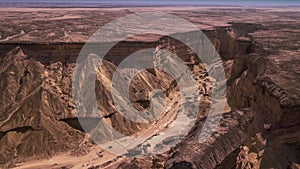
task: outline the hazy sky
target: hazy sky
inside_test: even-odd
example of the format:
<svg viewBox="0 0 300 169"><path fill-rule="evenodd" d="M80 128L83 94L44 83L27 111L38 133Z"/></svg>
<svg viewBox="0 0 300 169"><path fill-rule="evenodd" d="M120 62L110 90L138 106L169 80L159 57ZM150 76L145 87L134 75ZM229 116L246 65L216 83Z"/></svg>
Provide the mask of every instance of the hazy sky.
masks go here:
<svg viewBox="0 0 300 169"><path fill-rule="evenodd" d="M253 6L299 6L300 4L300 0L0 0L0 2L32 2L63 3L91 3L112 4L171 4L169 5L176 4L189 4L194 5L192 4L207 5L232 5Z"/></svg>

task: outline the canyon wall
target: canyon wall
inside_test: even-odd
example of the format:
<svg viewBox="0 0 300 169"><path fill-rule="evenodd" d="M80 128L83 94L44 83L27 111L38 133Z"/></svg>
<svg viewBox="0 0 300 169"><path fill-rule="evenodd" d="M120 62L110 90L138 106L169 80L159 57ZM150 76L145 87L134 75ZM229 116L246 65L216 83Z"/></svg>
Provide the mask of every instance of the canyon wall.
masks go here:
<svg viewBox="0 0 300 169"><path fill-rule="evenodd" d="M201 108L197 123L183 141L162 156L157 156L145 161L133 159L114 164L110 164L105 167L113 167L126 168L151 165L161 168L286 168L299 163L300 141L299 99L298 76L299 70L297 66L298 60L296 54L290 53L274 53L273 49L263 43L262 32L268 30L259 24L234 22L227 26L222 26L204 31L222 57L226 73L228 89L228 103L230 108L221 112L223 117L218 128L206 142L199 144L198 137L206 118L210 104L210 82L207 76L207 72L201 62L193 60L194 53L188 51L187 47L178 42L174 41L163 48L173 51L186 62L194 73L201 89ZM77 155L87 153L94 143L90 140L86 140L81 126L76 118L75 106L72 99L72 77L77 57L84 43L60 42L62 43L1 42L0 47L0 98L0 164L4 167L13 167L16 163L34 159L47 158L59 153L70 151ZM86 120L96 122L104 119L116 129L126 135L142 132L152 125L160 126L164 124L140 124L127 120L119 114L112 100L110 85L113 73L120 62L129 55L141 49L161 47L163 38L159 37L151 41L124 41L119 43L106 55L104 64L98 69L95 90L99 109L103 112L103 117L94 117ZM157 88L169 93L168 97L171 110L166 113L166 123L173 119L172 115L177 113L179 100L178 89L172 78L165 73L154 69L141 72L132 82L129 90L131 101L136 109L143 111L149 107L149 92ZM283 60L281 54L285 54ZM91 130L96 126L90 126Z"/></svg>

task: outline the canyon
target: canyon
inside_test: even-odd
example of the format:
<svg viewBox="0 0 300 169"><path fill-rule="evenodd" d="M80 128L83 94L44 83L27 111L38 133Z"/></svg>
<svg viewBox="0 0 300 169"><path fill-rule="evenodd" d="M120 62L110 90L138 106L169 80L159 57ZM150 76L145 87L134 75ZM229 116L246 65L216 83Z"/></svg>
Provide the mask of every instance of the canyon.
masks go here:
<svg viewBox="0 0 300 169"><path fill-rule="evenodd" d="M283 8L204 7L162 7L148 8L137 7L135 8L57 8L53 9L43 8L6 8L0 9L2 19L0 23L0 161L1 168L130 168L280 168L300 168L300 71L299 67L300 59L300 8ZM205 142L199 143L198 139L208 115L211 103L212 80L201 60L195 59L195 54L185 45L167 36L149 34L131 37L116 44L105 56L103 64L98 68L95 83L97 105L102 114L78 119L72 91L72 78L78 56L89 37L105 24L125 15L141 12L162 12L178 16L187 20L203 31L221 57L225 72L227 88L226 98L228 102L223 112L219 112L222 117L215 131ZM88 137L101 119L126 136L135 136L154 137L170 125L179 111L181 104L189 104L180 100L180 89L172 77L165 72L157 69L146 69L133 78L129 87L130 100L134 108L140 111L146 111L151 106L150 93L155 89L160 89L166 94L167 108L162 118L149 124L133 122L122 116L113 101L111 87L113 75L119 65L129 54L148 48L158 48L157 58L162 50L171 51L180 57L191 70L200 90L199 96L200 108L194 126L180 142L164 153L144 158L134 158L113 154L99 147ZM87 126L81 126L86 121ZM160 102L155 104L160 106Z"/></svg>

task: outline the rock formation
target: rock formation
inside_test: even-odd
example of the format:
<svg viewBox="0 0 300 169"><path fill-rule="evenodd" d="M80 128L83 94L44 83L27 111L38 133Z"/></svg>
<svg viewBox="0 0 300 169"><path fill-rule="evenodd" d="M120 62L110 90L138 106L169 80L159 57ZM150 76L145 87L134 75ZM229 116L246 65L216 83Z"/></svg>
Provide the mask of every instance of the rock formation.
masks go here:
<svg viewBox="0 0 300 169"><path fill-rule="evenodd" d="M81 119L94 122L88 127L90 133L100 120L104 120L118 131L126 135L142 135L149 137L159 134L152 129L163 130L172 122L180 108L179 89L173 78L166 73L157 69L148 69L141 72L131 81L129 92L131 104L138 110L145 111L150 107L149 93L154 89L159 89L167 93L168 109L161 120L148 124L132 122L121 115L113 102L111 92L112 76L120 62L129 55L142 49L152 48L165 49L175 53L187 64L192 71L200 89L201 108L195 124L187 136L178 144L163 154L145 158L129 158L111 155L105 151L96 149L95 143L86 136L77 118L72 93L72 78L78 54L87 39L97 28L117 17L134 12L148 11L147 7L115 11L110 9L70 10L44 10L40 12L34 9L24 9L21 16L5 8L0 10L6 21L0 21L0 152L0 165L4 168L16 167L39 168L69 168L73 167L90 168L231 168L299 168L300 158L300 128L299 43L299 8L280 9L276 8L264 9L232 8L167 8L163 11L189 20L203 30L221 56L226 73L228 90L227 94L228 106L222 113L222 118L216 130L205 143L198 143L199 135L206 120L211 102L211 82L205 67L187 47L169 37L150 35L127 39L119 43L106 55L104 63L98 69L95 89L98 108L102 111L102 116L87 117ZM61 161L53 158L62 154L71 160ZM41 20L43 16L47 16L49 23ZM40 163L34 160L49 159ZM54 24L58 29L50 29ZM156 12L163 8L154 8ZM38 15L35 19L32 15Z"/></svg>

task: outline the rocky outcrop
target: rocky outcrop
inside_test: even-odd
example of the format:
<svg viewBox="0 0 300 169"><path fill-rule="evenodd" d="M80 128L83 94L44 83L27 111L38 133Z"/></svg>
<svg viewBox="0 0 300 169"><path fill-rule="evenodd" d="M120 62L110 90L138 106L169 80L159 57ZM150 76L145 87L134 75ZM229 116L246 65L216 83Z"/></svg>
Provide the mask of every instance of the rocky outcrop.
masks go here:
<svg viewBox="0 0 300 169"><path fill-rule="evenodd" d="M165 36L152 35L131 37L117 44L105 57L104 63L98 68L95 89L98 107L102 112L101 116L82 117L82 121L93 122L83 129L77 117L72 97L72 75L74 71L76 59L85 41L97 28L88 27L89 23L99 26L113 18L131 12L123 10L117 14L108 10L100 14L107 17L99 17L99 11L90 11L88 15L80 9L75 17L72 11L64 13L46 11L45 15L53 15L52 21L57 27L57 32L46 28L49 23L33 19L31 15L38 12L24 12L24 17L32 18L29 23L7 19L8 23L17 23L24 27L24 31L9 29L0 25L3 35L0 46L0 134L0 165L5 168L12 167L17 163L54 156L60 153L71 152L72 156L85 156L93 146L93 142L85 137L83 131L90 132L97 126L99 120L104 120L118 131L126 135L140 134L152 127L166 128L175 117L180 107L177 83L167 73L156 69L143 70L134 77L129 87L130 102L138 111L146 111L150 105L149 93L155 89L161 89L167 96L169 109L162 120L147 124L133 122L122 117L112 99L111 92L112 76L118 65L129 55L142 49L150 48L165 49L177 54L193 72L200 89L201 107L198 119L191 131L180 143L164 154L142 159L135 159L116 157L106 159L106 154L101 151L96 153L96 161L105 158L104 162L94 164L80 161L80 166L88 168L231 168L297 168L299 163L300 141L299 94L299 34L297 16L299 12L283 12L278 9L224 9L220 10L212 8L199 11L174 11L176 15L189 18L201 27L223 59L227 77L229 110L224 110L219 126L206 142L199 144L198 139L210 107L211 80L201 61L197 60L194 53L183 44ZM74 162L68 162L56 166L75 166ZM154 132L148 132L146 138L158 134ZM69 26L71 22L78 23L76 27ZM258 18L252 19L247 16L254 15ZM162 61L158 53L155 58ZM41 28L46 32L41 35ZM197 21L202 16L201 23ZM125 73L122 78L128 78ZM94 19L102 23L97 24ZM49 164L50 168L56 167ZM87 161L91 161L89 155Z"/></svg>
<svg viewBox="0 0 300 169"><path fill-rule="evenodd" d="M118 131L125 135L131 135L149 128L152 123L146 124L138 123L128 120L119 113L112 100L111 91L112 76L117 67L112 62L106 61L99 67L97 75L95 92L99 108L102 114L97 116L81 118L81 123L86 120L91 125L84 129L79 122L75 110L75 106L72 99L71 83L77 55L83 44L39 44L25 43L17 46L7 53L2 53L0 77L4 80L0 83L2 89L1 100L1 124L0 126L1 138L0 142L3 153L1 157L1 166L11 166L26 159L31 160L37 158L43 158L50 157L55 154L68 151L85 152L88 147L77 147L86 141L83 132L90 132L96 127L98 122L103 118ZM144 111L149 108L150 98L149 93L155 89L159 89L167 93L171 96L176 84L171 85L174 79L162 71L153 69L151 70L145 70L139 73L133 78L129 87L130 99L131 103L137 110ZM117 58L113 62L117 64L121 62L123 58L134 52L131 48L126 48L129 42L121 42L108 54L110 59L115 59L109 55L112 55ZM159 42L152 43L141 44L139 48L134 48L135 50L152 47ZM170 106L177 105L178 99L174 98L169 102ZM11 48L12 44L8 44L7 48ZM125 87L123 92L128 92ZM124 78L128 78L125 73ZM8 163L7 164L7 160L12 160Z"/></svg>
<svg viewBox="0 0 300 169"><path fill-rule="evenodd" d="M248 139L248 131L253 121L253 115L251 110L244 110L242 111L229 112L222 114L223 118L220 122L219 126L210 138L205 142L201 144L199 142L199 135L201 132L201 128L195 127L184 141L175 148L170 150L171 154L167 159L166 168L170 168L174 169L179 168L221 168L235 168L236 162L237 152L242 144ZM204 118L197 123L197 126L202 126L206 119ZM227 158L231 158L231 160L226 160Z"/></svg>
<svg viewBox="0 0 300 169"><path fill-rule="evenodd" d="M299 91L295 87L291 87L286 83L295 80L298 69L294 66L298 61L294 60L294 57L288 54L280 63L270 51L271 49L263 48L267 45L261 43L255 32L252 36L252 42L248 44L248 48L254 48L251 52L247 52L243 54L236 55L231 74L231 79L229 80L230 90L229 98L231 107L235 109L250 108L254 110L255 126L255 134L248 142L249 154L253 154L258 157L259 164L255 167L268 168L286 168L291 166L293 162L299 162L299 157L296 152L299 152L299 119ZM285 53L278 52L276 58ZM289 68L283 66L282 64L288 64ZM295 63L291 63L293 59Z"/></svg>
<svg viewBox="0 0 300 169"><path fill-rule="evenodd" d="M2 134L0 142L1 146L1 166L4 163L11 165L21 160L21 161L29 157L38 158L51 156L57 152L65 151L78 146L84 136L83 134L73 129L64 123L60 123L57 119L61 118L59 114L65 111L70 112L61 96L46 86L42 74L43 76L45 69L42 64L26 56L20 47L16 47L4 57L1 58L1 68L0 75L3 80L1 84L1 93L1 119L0 130Z"/></svg>

